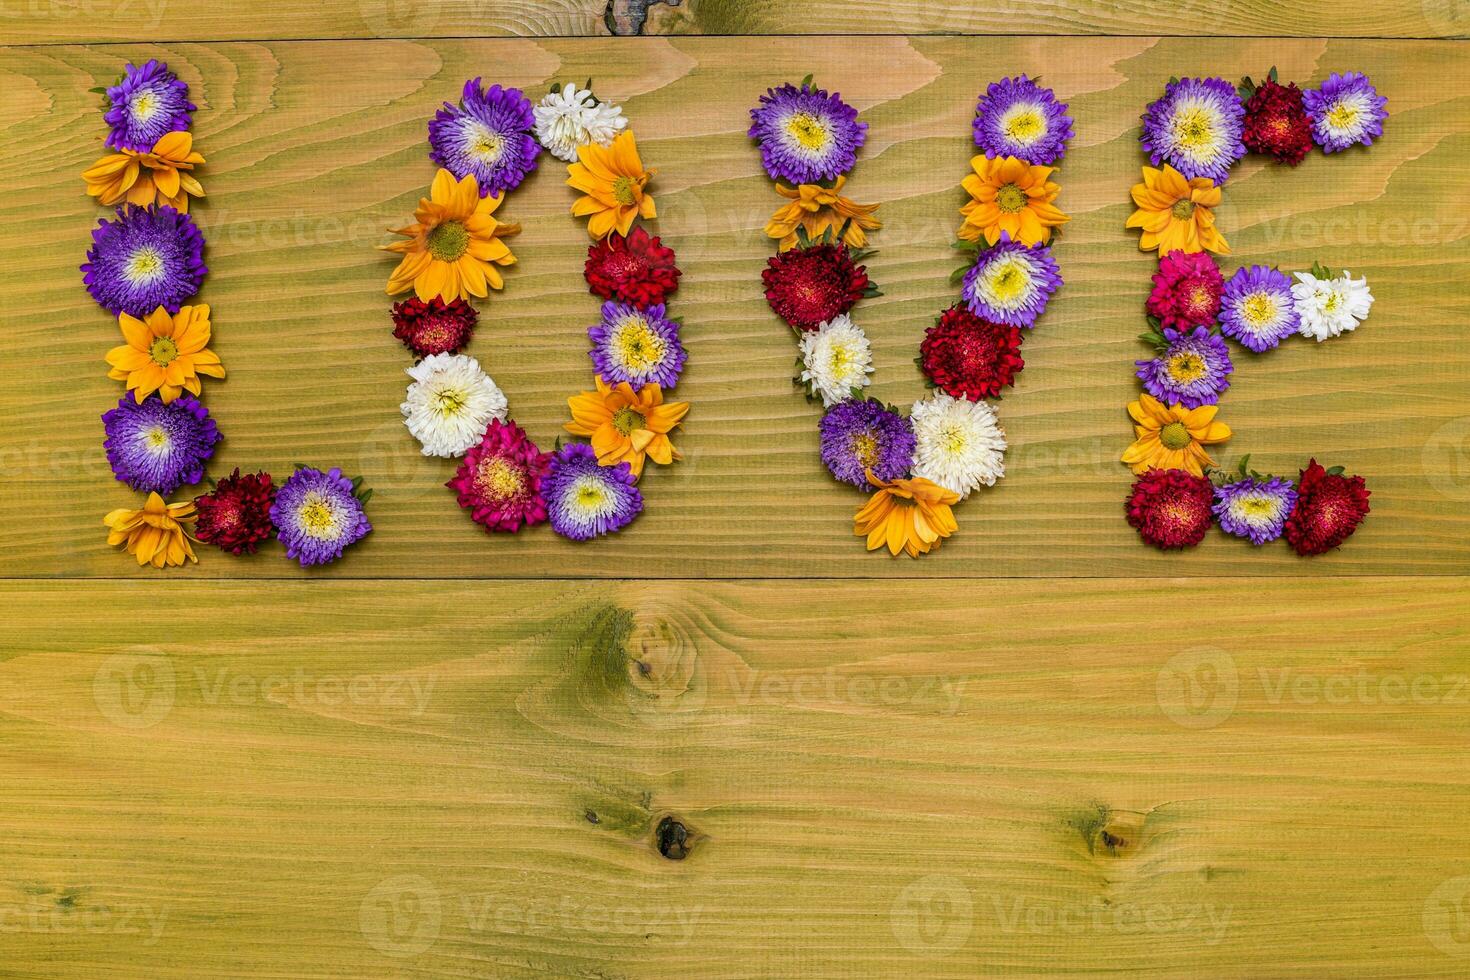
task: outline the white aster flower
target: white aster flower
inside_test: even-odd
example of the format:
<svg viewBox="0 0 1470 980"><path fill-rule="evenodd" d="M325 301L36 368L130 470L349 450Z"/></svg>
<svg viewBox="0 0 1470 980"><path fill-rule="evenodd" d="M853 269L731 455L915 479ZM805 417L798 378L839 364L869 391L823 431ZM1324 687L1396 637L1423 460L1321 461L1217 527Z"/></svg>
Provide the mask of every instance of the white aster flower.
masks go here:
<svg viewBox="0 0 1470 980"><path fill-rule="evenodd" d="M863 331L855 325L847 314L840 314L831 320L821 323L817 330L803 332L800 342L800 350L805 368L798 379L821 397L825 408L853 397L853 389L869 386L868 374L873 371L870 344Z"/></svg>
<svg viewBox="0 0 1470 980"><path fill-rule="evenodd" d="M1340 276L1333 278L1319 278L1311 273L1303 272L1294 273L1297 282L1292 285L1293 305L1299 316L1299 333L1303 336L1315 339L1319 342L1352 330L1367 317L1374 298L1369 290L1366 278L1354 280L1345 269Z"/></svg>
<svg viewBox="0 0 1470 980"><path fill-rule="evenodd" d="M1003 455L1007 445L995 413L987 403L955 398L940 391L912 406L910 418L917 439L912 473L958 494L963 499L980 485L991 486L1004 475Z"/></svg>
<svg viewBox="0 0 1470 980"><path fill-rule="evenodd" d="M491 419L507 420L508 402L503 392L482 370L477 360L466 355L440 353L426 358L406 372L414 380L407 389L406 399L400 406L407 428L421 442L425 456L451 457L460 456L479 442Z"/></svg>
<svg viewBox="0 0 1470 980"><path fill-rule="evenodd" d="M621 107L604 102L592 102L592 92L569 84L555 92L548 93L533 109L535 121L534 130L537 139L546 150L559 159L568 162L577 161L577 147L591 143L605 147L610 145L616 136L627 127L629 121L623 116Z"/></svg>

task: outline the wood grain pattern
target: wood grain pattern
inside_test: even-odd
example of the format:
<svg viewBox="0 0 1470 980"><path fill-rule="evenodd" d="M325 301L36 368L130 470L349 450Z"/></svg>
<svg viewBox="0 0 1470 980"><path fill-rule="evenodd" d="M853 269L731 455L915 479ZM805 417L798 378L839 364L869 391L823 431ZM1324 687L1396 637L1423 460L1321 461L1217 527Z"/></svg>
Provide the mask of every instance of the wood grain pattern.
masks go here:
<svg viewBox="0 0 1470 980"><path fill-rule="evenodd" d="M159 629L159 590L132 583L6 585L0 598L11 613L0 680L0 974L19 977L769 977L1047 975L1462 976L1470 945L1452 915L1470 888L1464 738L1467 580L1282 582L1263 603L1255 580L960 581L966 604L921 583L406 583L388 590L375 583L174 583L166 594L182 625ZM1159 629L1155 617L1197 598L1209 605L1204 629ZM691 833L682 861L661 857L654 835L667 816Z"/></svg>
<svg viewBox="0 0 1470 980"><path fill-rule="evenodd" d="M1278 3L1263 0L1176 0L1172 2L1074 0L1046 5L1013 0L984 3L950 0L672 0L275 0L267 4L244 4L222 0L126 0L9 0L0 10L0 44L32 44L179 41L269 40L337 38L426 38L516 35L534 37L583 37L615 34L796 35L1108 35L1372 37L1377 38L1463 38L1470 34L1470 14L1463 0L1438 0Z"/></svg>
<svg viewBox="0 0 1470 980"><path fill-rule="evenodd" d="M78 47L12 50L2 94L11 142L35 149L0 206L1 299L14 314L0 351L17 379L0 396L0 553L11 575L117 576L138 572L106 547L100 515L136 497L112 479L100 448L99 415L119 394L101 362L117 328L83 291L77 271L99 213L76 176L97 153L101 126L88 89L113 76L127 58L165 56L195 88L209 199L198 211L210 243L207 299L230 379L209 385L205 398L227 437L213 467L264 466L280 472L297 460L361 471L374 489L374 534L329 576L825 576L1183 574L1295 575L1461 573L1470 568L1470 358L1455 329L1469 315L1463 173L1470 144L1470 75L1461 47L1403 42L943 39L711 40L358 42ZM617 539L579 548L545 531L491 538L475 529L442 486L453 464L422 458L397 417L409 359L390 333L383 284L392 261L371 248L409 212L433 172L424 152L424 125L437 103L490 65L501 81L537 90L556 77L597 77L600 90L626 104L657 177L661 228L687 272L675 305L686 321L691 364L677 393L695 405L679 443L688 460L644 477L649 511ZM831 482L817 456L816 412L789 385L794 343L761 298L757 276L770 249L760 229L776 199L743 132L748 105L769 81L812 71L859 105L873 129L851 187L856 199L884 202L872 273L887 294L857 311L876 346L875 397L905 405L924 391L912 360L924 328L956 295L946 283L975 93L1000 71L1043 74L1072 105L1079 132L1060 176L1072 220L1056 251L1068 284L1026 346L1027 369L999 407L1011 444L1006 481L960 506L960 534L920 563L864 555L849 526L857 495ZM1371 72L1394 111L1385 138L1369 152L1312 158L1295 172L1248 162L1231 181L1220 217L1240 262L1344 265L1370 279L1378 302L1365 328L1327 344L1294 343L1263 358L1244 355L1220 414L1238 434L1223 458L1250 452L1257 466L1291 473L1312 453L1366 475L1375 493L1371 522L1343 551L1313 562L1217 536L1188 556L1162 556L1142 546L1120 516L1130 474L1115 459L1131 437L1123 406L1137 391L1131 368L1153 261L1122 226L1138 164L1137 113L1170 74L1255 72L1271 62L1303 81L1346 67ZM556 167L543 166L503 209L524 224L507 290L490 301L472 349L510 396L513 414L545 445L560 431L567 396L589 383L584 330L597 311L579 276L586 241ZM299 576L277 553L249 562L211 554L190 575ZM332 71L356 63L392 65L392 71Z"/></svg>

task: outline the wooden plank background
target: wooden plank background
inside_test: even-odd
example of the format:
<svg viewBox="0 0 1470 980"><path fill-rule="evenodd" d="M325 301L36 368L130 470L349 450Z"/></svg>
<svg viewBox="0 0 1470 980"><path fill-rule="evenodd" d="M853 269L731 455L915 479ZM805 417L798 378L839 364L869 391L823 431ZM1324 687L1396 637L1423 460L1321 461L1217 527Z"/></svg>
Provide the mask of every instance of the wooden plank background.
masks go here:
<svg viewBox="0 0 1470 980"><path fill-rule="evenodd" d="M1470 356L1465 352L1470 66L1464 36L1463 3L1005 4L687 0L680 6L588 2L331 0L253 5L155 0L14 0L0 9L0 121L17 154L0 204L0 364L0 601L15 611L0 643L0 977L655 977L975 975L1463 976L1470 953L1465 726L1470 574ZM688 326L686 462L645 477L650 510L617 539L578 548L547 532L486 537L441 488L453 466L420 457L397 417L407 358L388 328L383 229L406 216L429 179L424 120L474 74L540 92L552 79L587 78L626 107L657 176L660 227L687 273L675 301ZM858 309L877 350L876 396L906 404L923 392L912 358L922 330L955 293L946 283L975 93L995 76L1038 73L1071 103L1079 131L1060 176L1071 221L1056 252L1069 284L1025 346L1027 369L999 407L1012 446L1005 483L960 506L961 533L920 563L865 555L848 530L857 496L831 483L816 456L816 413L789 386L792 343L756 288L774 196L744 133L747 107L768 84L812 72L857 104L873 127L851 190L884 206L872 273L887 295ZM1375 513L1346 549L1310 563L1215 536L1189 555L1144 549L1121 519L1132 363L1152 261L1122 227L1138 165L1137 115L1171 74L1259 75L1272 65L1304 82L1347 68L1368 71L1390 101L1389 131L1375 148L1281 170L1250 161L1235 172L1220 216L1239 262L1346 265L1374 285L1374 315L1353 335L1242 360L1221 413L1258 466L1288 471L1313 452L1369 476ZM118 394L101 360L117 329L84 292L76 270L99 212L77 175L100 151L93 88L146 57L166 58L194 88L208 199L197 211L210 242L207 299L230 378L205 392L225 436L217 463L286 470L297 459L364 472L376 531L341 564L306 574L272 550L250 561L209 552L188 572L142 572L106 548L100 515L134 498L107 471L97 416ZM534 436L549 443L587 374L584 332L597 307L579 277L585 238L549 160L504 208L524 225L507 290L489 303L473 346ZM619 33L825 37L602 37Z"/></svg>

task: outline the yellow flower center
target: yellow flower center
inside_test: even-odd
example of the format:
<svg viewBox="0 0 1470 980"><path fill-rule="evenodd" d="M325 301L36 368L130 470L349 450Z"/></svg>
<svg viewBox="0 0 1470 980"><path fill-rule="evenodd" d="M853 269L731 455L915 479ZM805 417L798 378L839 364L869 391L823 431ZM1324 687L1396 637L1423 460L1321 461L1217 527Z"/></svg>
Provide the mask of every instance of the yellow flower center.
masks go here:
<svg viewBox="0 0 1470 980"><path fill-rule="evenodd" d="M643 371L658 364L666 354L667 346L663 339L654 332L644 317L636 316L624 320L617 336L617 348L624 365L633 371Z"/></svg>
<svg viewBox="0 0 1470 980"><path fill-rule="evenodd" d="M1171 212L1174 218L1184 221L1192 220L1197 205L1190 199L1179 199L1172 207Z"/></svg>
<svg viewBox="0 0 1470 980"><path fill-rule="evenodd" d="M298 520L303 531L311 536L319 538L330 536L335 529L336 523L335 509L319 494L314 492L308 494L298 512Z"/></svg>
<svg viewBox="0 0 1470 980"><path fill-rule="evenodd" d="M149 349L151 359L160 366L167 366L178 356L179 352L176 344L171 338L159 337L154 339Z"/></svg>
<svg viewBox="0 0 1470 980"><path fill-rule="evenodd" d="M576 504L585 511L600 511L608 504L607 492L600 482L592 480L583 480L578 485L576 493Z"/></svg>
<svg viewBox="0 0 1470 980"><path fill-rule="evenodd" d="M1237 504L1244 517L1269 517L1275 514L1275 504L1273 500L1260 496L1250 496L1239 499Z"/></svg>
<svg viewBox="0 0 1470 980"><path fill-rule="evenodd" d="M850 447L852 452L864 467L870 468L878 462L879 452L879 445L877 439L870 433L861 433L853 436Z"/></svg>
<svg viewBox="0 0 1470 980"><path fill-rule="evenodd" d="M1201 148L1213 141L1210 116L1200 108L1186 110L1177 119L1177 140L1183 148L1193 150Z"/></svg>
<svg viewBox="0 0 1470 980"><path fill-rule="evenodd" d="M447 416L458 414L463 408L467 399L466 392L456 388L444 388L436 391L433 396L435 409L440 415Z"/></svg>
<svg viewBox="0 0 1470 980"><path fill-rule="evenodd" d="M1024 271L1012 260L999 266L989 279L990 292L994 300L1003 305L1015 300L1026 288L1029 280Z"/></svg>
<svg viewBox="0 0 1470 980"><path fill-rule="evenodd" d="M523 491L525 483L522 471L503 459L495 458L485 463L480 467L476 480L477 487L484 496L495 499L505 499L519 496Z"/></svg>
<svg viewBox="0 0 1470 980"><path fill-rule="evenodd" d="M135 251L129 260L124 273L131 282L136 283L149 282L159 277L163 271L163 258L156 249L145 247Z"/></svg>
<svg viewBox="0 0 1470 980"><path fill-rule="evenodd" d="M632 178L625 176L618 176L613 183L612 192L616 201L623 206L633 206L636 202L636 184Z"/></svg>
<svg viewBox="0 0 1470 980"><path fill-rule="evenodd" d="M146 122L154 115L158 108L154 93L144 91L133 98L130 108L133 116L136 120Z"/></svg>
<svg viewBox="0 0 1470 980"><path fill-rule="evenodd" d="M1198 354L1191 352L1184 352L1175 355L1168 360L1167 368L1171 377L1177 382L1184 383L1195 381L1205 373L1205 362Z"/></svg>
<svg viewBox="0 0 1470 980"><path fill-rule="evenodd" d="M636 430L646 428L646 417L641 413L629 407L623 407L614 414L611 421L615 429L621 434L626 436Z"/></svg>
<svg viewBox="0 0 1470 980"><path fill-rule="evenodd" d="M498 161L505 149L505 142L501 135L483 127L475 132L467 147L468 153L487 163L494 163Z"/></svg>
<svg viewBox="0 0 1470 980"><path fill-rule="evenodd" d="M788 131L797 141L803 147L810 150L818 150L825 146L829 137L828 131L821 121L809 113L799 112L793 115L788 124Z"/></svg>
<svg viewBox="0 0 1470 980"><path fill-rule="evenodd" d="M1340 102L1327 113L1327 119L1330 126L1337 129L1347 129L1352 127L1356 124L1358 117L1358 109L1348 103Z"/></svg>
<svg viewBox="0 0 1470 980"><path fill-rule="evenodd" d="M836 374L842 373L852 360L851 351L844 345L834 345L829 352L828 364L831 371Z"/></svg>
<svg viewBox="0 0 1470 980"><path fill-rule="evenodd" d="M434 258L443 262L455 262L467 252L470 244L470 233L461 221L446 221L430 231L427 237L427 249Z"/></svg>
<svg viewBox="0 0 1470 980"><path fill-rule="evenodd" d="M1335 290L1328 292L1324 304L1324 311L1328 313L1335 313L1338 309L1342 302L1342 296Z"/></svg>
<svg viewBox="0 0 1470 980"><path fill-rule="evenodd" d="M144 440L148 449L156 451L164 450L171 444L167 431L161 426L154 426L145 431Z"/></svg>
<svg viewBox="0 0 1470 980"><path fill-rule="evenodd" d="M1261 327L1274 321L1278 314L1277 304L1269 294L1262 292L1253 294L1246 298L1241 308L1241 312L1245 320L1254 327Z"/></svg>
<svg viewBox="0 0 1470 980"><path fill-rule="evenodd" d="M1160 441L1167 448L1171 450L1180 450L1190 445L1193 440L1187 428L1181 422L1175 421L1167 424L1160 431Z"/></svg>
<svg viewBox="0 0 1470 980"><path fill-rule="evenodd" d="M1015 183L1008 183L1003 185L997 190L996 199L996 204L1001 211L1009 214L1018 212L1025 208L1027 201L1026 192Z"/></svg>
<svg viewBox="0 0 1470 980"><path fill-rule="evenodd" d="M956 423L951 422L945 424L938 434L940 446L949 454L957 456L964 453L969 443L969 438L964 428Z"/></svg>
<svg viewBox="0 0 1470 980"><path fill-rule="evenodd" d="M1027 109L1013 116L1004 123L1003 130L1008 137L1020 143L1027 143L1032 141L1041 134L1044 127L1041 116L1035 109Z"/></svg>

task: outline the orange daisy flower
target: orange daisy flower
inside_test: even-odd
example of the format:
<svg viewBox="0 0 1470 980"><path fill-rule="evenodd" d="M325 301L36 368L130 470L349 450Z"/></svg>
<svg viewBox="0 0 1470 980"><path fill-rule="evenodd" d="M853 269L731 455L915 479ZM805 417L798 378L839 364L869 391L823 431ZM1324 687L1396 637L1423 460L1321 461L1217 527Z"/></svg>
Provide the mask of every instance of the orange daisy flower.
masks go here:
<svg viewBox="0 0 1470 980"><path fill-rule="evenodd" d="M1186 410L1181 404L1166 405L1147 394L1141 394L1138 400L1128 405L1128 412L1135 422L1136 441L1123 454L1122 461L1130 466L1135 473L1142 474L1151 469L1183 469L1196 476L1203 476L1204 468L1215 463L1203 447L1224 442L1233 434L1228 426L1215 420L1218 405L1208 405Z"/></svg>
<svg viewBox="0 0 1470 980"><path fill-rule="evenodd" d="M188 527L196 521L195 505L188 500L167 505L156 492L151 492L142 510L123 508L111 511L104 518L104 523L109 529L108 543L113 546L125 545L127 551L135 556L139 565L152 565L155 569L198 561L192 549Z"/></svg>
<svg viewBox="0 0 1470 980"><path fill-rule="evenodd" d="M1144 251L1157 249L1161 257L1175 250L1194 253L1206 250L1220 254L1230 254L1229 245L1215 226L1213 211L1222 201L1222 191L1209 178L1199 177L1188 180L1167 163L1161 170L1146 166L1142 168L1143 182L1133 186L1131 193L1137 209L1127 220L1126 227L1143 229L1138 248Z"/></svg>
<svg viewBox="0 0 1470 980"><path fill-rule="evenodd" d="M162 305L142 321L126 313L119 314L119 326L127 343L108 351L109 378L125 381L140 405L155 390L166 404L186 390L197 396L201 390L199 374L222 378L226 375L218 356L206 348L211 337L210 308L206 303L193 306L182 306L177 314L170 315Z"/></svg>
<svg viewBox="0 0 1470 980"><path fill-rule="evenodd" d="M867 242L866 232L882 228L881 222L872 216L880 205L859 205L839 193L846 181L846 176L838 176L831 188L806 183L794 189L777 182L775 188L777 193L793 202L777 209L765 228L768 237L779 239L778 251L785 251L799 244L798 228L803 228L807 240L818 241L830 231L834 237L840 234L845 243L855 249L864 248Z"/></svg>
<svg viewBox="0 0 1470 980"><path fill-rule="evenodd" d="M857 512L854 519L854 534L867 539L867 550L872 551L885 546L895 558L901 551L915 558L938 547L941 541L958 530L951 506L959 501L959 495L926 479L916 477L885 482L877 479L868 470L868 480L877 490Z"/></svg>
<svg viewBox="0 0 1470 980"><path fill-rule="evenodd" d="M578 162L569 165L567 184L585 195L573 203L572 215L589 217L588 232L594 239L601 240L613 232L626 236L636 218L652 219L657 216L654 198L644 190L656 171L643 167L632 131L623 131L606 147L588 143L577 148Z"/></svg>
<svg viewBox="0 0 1470 980"><path fill-rule="evenodd" d="M481 198L476 177L472 173L457 182L449 171L441 168L434 179L428 198L421 198L415 213L416 223L393 231L410 239L378 247L405 255L388 280L386 291L390 296L412 289L422 302L437 296L448 302L473 296L486 297L488 288L503 289L503 279L496 266L511 266L516 260L501 238L519 232L519 225L498 222L492 215L502 202L504 195Z"/></svg>
<svg viewBox="0 0 1470 980"><path fill-rule="evenodd" d="M626 381L610 388L599 375L596 380L596 391L582 393L568 399L573 421L563 427L572 434L589 438L600 465L611 466L627 461L635 480L640 477L646 457L663 466L683 457L670 441L669 432L682 421L689 409L688 403L664 403L661 388L655 384L648 384L636 393Z"/></svg>
<svg viewBox="0 0 1470 980"><path fill-rule="evenodd" d="M1069 217L1052 204L1059 193L1059 185L1048 179L1056 168L1030 165L1016 157L992 158L977 154L971 162L974 173L965 177L963 186L973 199L960 209L964 220L957 234L961 239L977 242L983 237L988 244L994 245L1005 231L1011 239L1029 246L1050 241L1051 229L1070 221Z"/></svg>
<svg viewBox="0 0 1470 980"><path fill-rule="evenodd" d="M89 195L98 198L101 204L111 206L125 200L128 204L143 207L156 203L168 205L183 213L188 213L190 196L205 197L201 183L191 173L194 167L205 162L205 157L192 149L193 135L186 131L174 131L161 136L151 151L144 153L126 149L102 157L82 174Z"/></svg>

